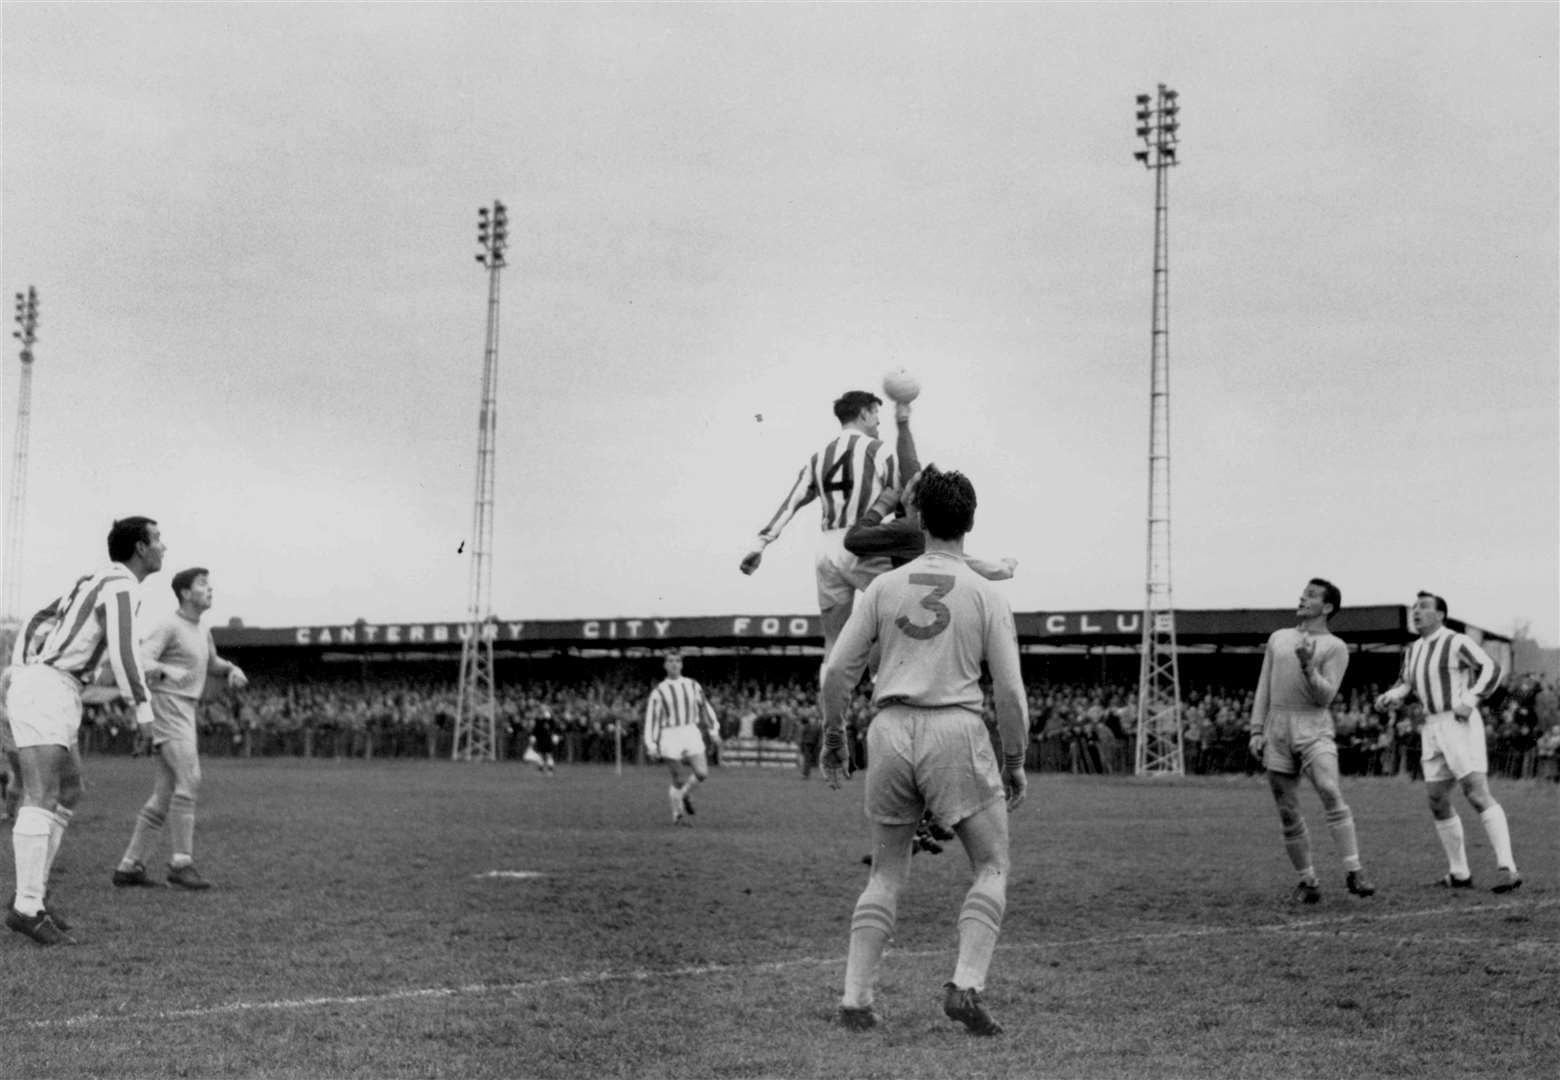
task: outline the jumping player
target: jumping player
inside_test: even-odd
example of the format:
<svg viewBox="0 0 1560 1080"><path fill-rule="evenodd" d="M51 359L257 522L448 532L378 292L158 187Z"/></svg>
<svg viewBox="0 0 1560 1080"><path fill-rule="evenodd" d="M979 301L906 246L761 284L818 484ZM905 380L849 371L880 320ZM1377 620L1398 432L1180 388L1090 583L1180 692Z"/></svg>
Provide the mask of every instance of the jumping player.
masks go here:
<svg viewBox="0 0 1560 1080"><path fill-rule="evenodd" d="M900 456L878 438L880 398L866 391L848 391L833 403L833 411L843 430L802 467L782 505L758 535L757 546L742 558L739 569L750 576L759 567L764 549L777 538L798 510L815 499L820 500L822 533L814 562L826 658L851 612L856 592L891 565L886 557L861 558L847 551L844 542L846 530L863 516L885 489L901 486L901 466L914 470L914 446L909 434L909 404L896 405Z"/></svg>

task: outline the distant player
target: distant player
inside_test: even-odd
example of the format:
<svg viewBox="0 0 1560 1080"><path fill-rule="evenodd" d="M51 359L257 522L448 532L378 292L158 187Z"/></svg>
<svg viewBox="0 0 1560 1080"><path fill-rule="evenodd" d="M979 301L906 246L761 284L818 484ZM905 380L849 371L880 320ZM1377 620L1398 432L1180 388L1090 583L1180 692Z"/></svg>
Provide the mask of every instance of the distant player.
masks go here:
<svg viewBox="0 0 1560 1080"><path fill-rule="evenodd" d="M193 858L196 803L201 781L197 742L197 709L208 674L225 678L230 689L241 690L248 684L243 670L217 654L210 629L201 625L202 615L212 606L213 592L206 567L193 567L176 573L171 582L179 609L157 624L142 642L141 651L150 688L154 719L150 738L158 769L152 794L138 812L131 839L111 879L115 886L151 885L143 862L158 842L165 824L171 825L172 854L166 875L169 884L193 890L205 890L211 885L196 869Z"/></svg>
<svg viewBox="0 0 1560 1080"><path fill-rule="evenodd" d="M977 1035L996 1035L1003 1030L980 998L1005 912L1009 858L1008 813L1021 805L1028 787L1023 765L1028 736L1027 697L1021 680L1016 632L1009 603L997 589L971 570L963 556L963 541L973 524L976 501L973 485L961 474L928 467L915 493L927 542L923 556L872 581L825 663L823 675L824 743L821 765L833 788L852 771L844 727L848 705L874 647L882 649L873 702L879 710L867 730L866 814L872 824L875 855L869 882L855 904L839 1022L851 1030L866 1030L882 1023L874 1007L875 985L884 947L895 931L899 898L908 881L913 839L926 810L953 827L975 871L958 918L958 957L952 980L944 985L944 1013ZM989 667L1003 753L1000 771L983 716L982 663Z"/></svg>
<svg viewBox="0 0 1560 1080"><path fill-rule="evenodd" d="M1312 860L1307 826L1299 805L1300 777L1308 776L1323 805L1328 828L1344 865L1346 891L1367 898L1377 891L1364 875L1352 813L1341 795L1338 753L1330 708L1349 665L1347 645L1329 631L1329 620L1341 607L1341 591L1327 579L1312 578L1303 589L1297 608L1298 626L1274 631L1268 638L1249 725L1251 753L1263 762L1278 810L1286 851L1299 878L1293 898L1306 904L1319 902L1322 894Z"/></svg>
<svg viewBox="0 0 1560 1080"><path fill-rule="evenodd" d="M1462 821L1451 800L1452 789L1458 785L1478 814L1496 859L1498 879L1491 891L1502 894L1517 889L1522 881L1514 859L1507 817L1488 787L1486 737L1478 705L1500 685L1502 670L1474 640L1443 625L1449 609L1443 597L1421 590L1411 611L1411 622L1419 637L1407 650L1399 681L1375 700L1382 710L1414 693L1423 706L1425 716L1421 739L1421 757L1429 804L1437 832L1448 861L1448 872L1436 883L1447 888L1472 888L1473 880L1467 859Z"/></svg>
<svg viewBox="0 0 1560 1080"><path fill-rule="evenodd" d="M91 684L105 654L122 695L133 704L138 727L144 735L154 718L138 656L135 591L137 584L161 568L165 549L156 521L143 516L115 521L106 539L110 565L78 579L71 589L35 615L17 641L7 700L11 729L19 753L24 792L13 829L16 876L16 894L5 924L43 946L76 943L45 906L46 885L64 834L82 792L81 766L77 749L84 687ZM46 623L52 623L29 660L25 655L33 635Z"/></svg>
<svg viewBox="0 0 1560 1080"><path fill-rule="evenodd" d="M696 680L682 675L683 661L679 653L671 651L664 658L665 677L652 692L647 703L644 724L646 753L651 760L664 759L672 775L668 795L673 824L680 824L695 813L691 798L692 788L708 779L706 752L700 725L707 725L712 741L719 743L718 719L701 686ZM687 781L683 780L681 770L686 766L690 771Z"/></svg>
<svg viewBox="0 0 1560 1080"><path fill-rule="evenodd" d="M534 719L526 759L536 766L537 770L547 775L555 775L555 755L558 732L558 728L550 708L544 705Z"/></svg>
<svg viewBox="0 0 1560 1080"><path fill-rule="evenodd" d="M866 391L849 391L834 402L833 410L842 427L841 432L803 466L780 508L759 533L757 547L744 555L739 568L750 576L760 565L764 548L776 540L798 510L815 499L820 500L822 533L815 559L818 598L824 642L824 656L828 654L852 610L855 593L891 566L885 557L862 558L850 553L843 544L846 530L859 520L885 489L901 486L900 464L914 455L913 440L908 443L910 407L906 404L895 406L901 445L908 449L897 459L894 450L878 438L880 398Z"/></svg>

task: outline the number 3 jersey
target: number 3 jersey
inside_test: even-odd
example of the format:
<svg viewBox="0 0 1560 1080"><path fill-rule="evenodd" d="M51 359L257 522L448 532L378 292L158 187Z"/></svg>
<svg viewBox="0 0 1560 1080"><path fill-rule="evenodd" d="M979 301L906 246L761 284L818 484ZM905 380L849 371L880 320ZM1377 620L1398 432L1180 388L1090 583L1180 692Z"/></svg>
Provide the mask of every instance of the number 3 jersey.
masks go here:
<svg viewBox="0 0 1560 1080"><path fill-rule="evenodd" d="M873 698L875 706L902 704L925 708L962 707L980 714L984 696L980 682L982 661L989 665L995 685L1019 684L1019 656L1013 615L1006 597L955 554L934 550L874 579L858 602L834 650L839 662L858 675L875 638L881 646Z"/></svg>

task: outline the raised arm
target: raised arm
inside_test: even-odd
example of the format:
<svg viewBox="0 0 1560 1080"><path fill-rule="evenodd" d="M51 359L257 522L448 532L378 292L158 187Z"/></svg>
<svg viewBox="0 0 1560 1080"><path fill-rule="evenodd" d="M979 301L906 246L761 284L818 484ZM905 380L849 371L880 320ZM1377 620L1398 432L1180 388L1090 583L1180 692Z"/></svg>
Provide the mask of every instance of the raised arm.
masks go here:
<svg viewBox="0 0 1560 1080"><path fill-rule="evenodd" d="M982 577L994 581L1011 579L1016 573L1017 559L1007 557L994 561L966 554L963 559L969 567Z"/></svg>
<svg viewBox="0 0 1560 1080"><path fill-rule="evenodd" d="M763 550L780 536L781 532L798 510L817 497L818 491L813 481L811 462L803 466L781 506L758 534L756 545L741 559L740 568L744 574L751 574L760 566Z"/></svg>
<svg viewBox="0 0 1560 1080"><path fill-rule="evenodd" d="M1320 707L1329 707L1336 695L1346 672L1349 660L1347 646L1337 639L1333 639L1321 656L1313 652L1301 653L1297 650L1302 676L1305 680L1313 702Z"/></svg>

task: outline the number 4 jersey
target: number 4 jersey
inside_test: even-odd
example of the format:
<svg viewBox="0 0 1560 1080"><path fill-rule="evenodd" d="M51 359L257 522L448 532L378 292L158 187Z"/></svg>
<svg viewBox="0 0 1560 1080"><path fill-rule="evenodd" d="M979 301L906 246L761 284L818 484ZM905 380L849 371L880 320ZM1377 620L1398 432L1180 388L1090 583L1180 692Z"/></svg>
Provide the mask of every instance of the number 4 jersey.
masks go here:
<svg viewBox="0 0 1560 1080"><path fill-rule="evenodd" d="M874 705L903 704L927 708L962 707L980 714L984 695L980 683L982 660L990 667L994 685L1019 684L1019 656L1013 615L1006 597L955 554L933 550L875 579L860 599L830 658L858 676L875 639L879 644L881 657L874 685Z"/></svg>

